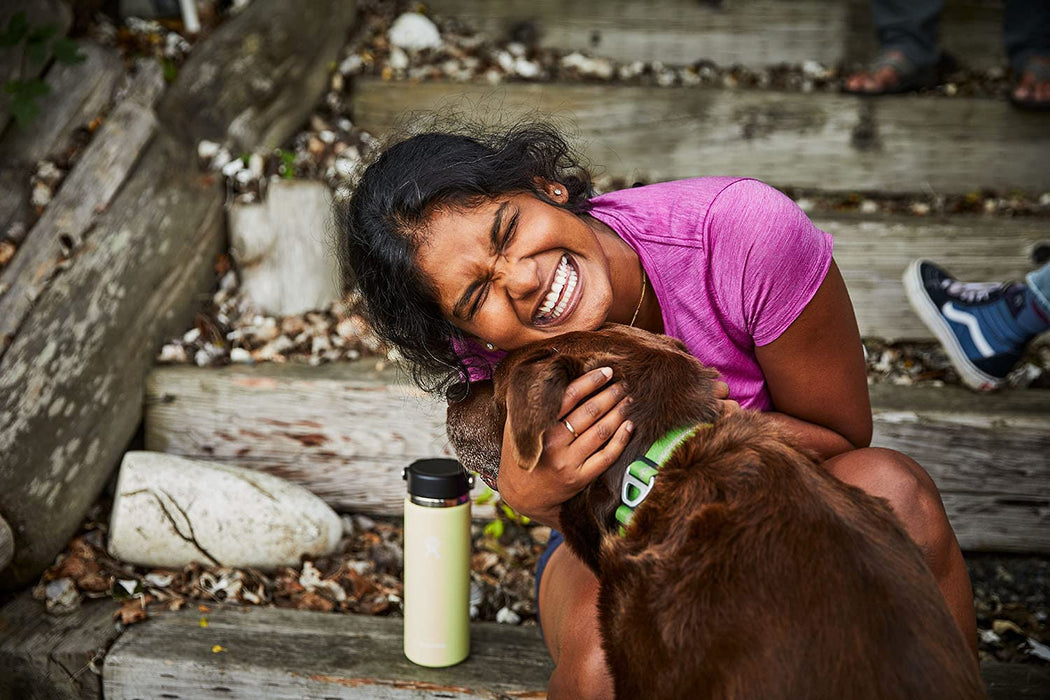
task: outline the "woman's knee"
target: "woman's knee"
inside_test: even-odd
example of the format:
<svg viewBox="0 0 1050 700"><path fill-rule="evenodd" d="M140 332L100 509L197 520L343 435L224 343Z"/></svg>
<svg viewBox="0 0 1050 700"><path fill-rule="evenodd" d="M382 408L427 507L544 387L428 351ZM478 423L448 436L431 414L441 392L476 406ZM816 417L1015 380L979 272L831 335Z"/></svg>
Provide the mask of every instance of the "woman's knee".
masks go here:
<svg viewBox="0 0 1050 700"><path fill-rule="evenodd" d="M900 452L883 448L864 448L840 455L825 463L832 473L842 481L858 487L870 494L885 499L910 535L925 553L931 555L954 542L954 537L947 519L938 489L929 474L914 460Z"/></svg>

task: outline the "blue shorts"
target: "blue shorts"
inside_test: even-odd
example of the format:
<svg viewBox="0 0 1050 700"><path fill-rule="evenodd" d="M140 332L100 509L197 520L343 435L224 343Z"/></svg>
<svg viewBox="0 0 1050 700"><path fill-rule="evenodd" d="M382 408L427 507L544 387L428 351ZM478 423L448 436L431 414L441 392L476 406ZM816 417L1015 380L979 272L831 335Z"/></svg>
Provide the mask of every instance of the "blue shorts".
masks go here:
<svg viewBox="0 0 1050 700"><path fill-rule="evenodd" d="M537 617L537 624L539 624L539 604L540 581L547 564L554 551L564 542L564 538L560 532L552 529L550 535L546 548L537 561L536 569L535 590ZM540 625L540 630L542 635L542 625Z"/></svg>

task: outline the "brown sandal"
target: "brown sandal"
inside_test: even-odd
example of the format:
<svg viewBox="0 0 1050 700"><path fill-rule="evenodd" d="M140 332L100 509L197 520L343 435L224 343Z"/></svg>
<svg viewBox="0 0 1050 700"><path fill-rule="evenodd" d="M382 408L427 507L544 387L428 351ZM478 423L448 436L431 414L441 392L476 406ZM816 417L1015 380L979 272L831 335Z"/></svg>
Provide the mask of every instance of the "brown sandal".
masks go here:
<svg viewBox="0 0 1050 700"><path fill-rule="evenodd" d="M886 68L890 69L897 75L897 80L891 84L883 87L870 90L860 89L850 89L844 83L843 91L851 94L864 95L898 94L931 88L937 85L937 73L936 66L918 67L899 50L887 50L882 52L864 73L870 76L874 76Z"/></svg>

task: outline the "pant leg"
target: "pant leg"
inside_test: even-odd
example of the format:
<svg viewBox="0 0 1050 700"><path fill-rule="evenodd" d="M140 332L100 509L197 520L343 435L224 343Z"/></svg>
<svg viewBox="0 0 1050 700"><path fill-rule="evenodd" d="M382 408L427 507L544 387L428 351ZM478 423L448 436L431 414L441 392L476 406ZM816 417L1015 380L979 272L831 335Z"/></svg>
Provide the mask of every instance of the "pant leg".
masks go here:
<svg viewBox="0 0 1050 700"><path fill-rule="evenodd" d="M1006 0L1004 11L1004 37L1005 49L1011 66L1018 74L1022 71L1028 59L1033 55L1050 56L1050 0Z"/></svg>
<svg viewBox="0 0 1050 700"><path fill-rule="evenodd" d="M940 55L938 29L940 16L943 8L944 0L870 0L879 43L882 49L898 49L918 67L927 67L936 64ZM1050 0L1033 0L1038 3ZM1016 0L1020 3L1026 0Z"/></svg>
<svg viewBox="0 0 1050 700"><path fill-rule="evenodd" d="M1029 273L1026 277L1026 282L1029 289L1045 313L1050 317L1050 263L1048 263L1040 269Z"/></svg>

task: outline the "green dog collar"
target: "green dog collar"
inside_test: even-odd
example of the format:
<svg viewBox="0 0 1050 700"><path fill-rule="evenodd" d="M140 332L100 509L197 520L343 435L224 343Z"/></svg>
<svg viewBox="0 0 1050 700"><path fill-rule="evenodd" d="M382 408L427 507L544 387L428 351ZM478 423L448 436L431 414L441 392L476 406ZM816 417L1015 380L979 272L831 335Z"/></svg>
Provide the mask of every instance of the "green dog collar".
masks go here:
<svg viewBox="0 0 1050 700"><path fill-rule="evenodd" d="M689 427L674 429L668 432L653 444L644 456L630 464L624 476L621 493L621 504L616 511L615 516L620 525L619 532L623 537L627 525L631 522L636 508L645 500L655 483L655 479L659 469L663 466L672 453L686 440L702 428L712 427L710 422Z"/></svg>

